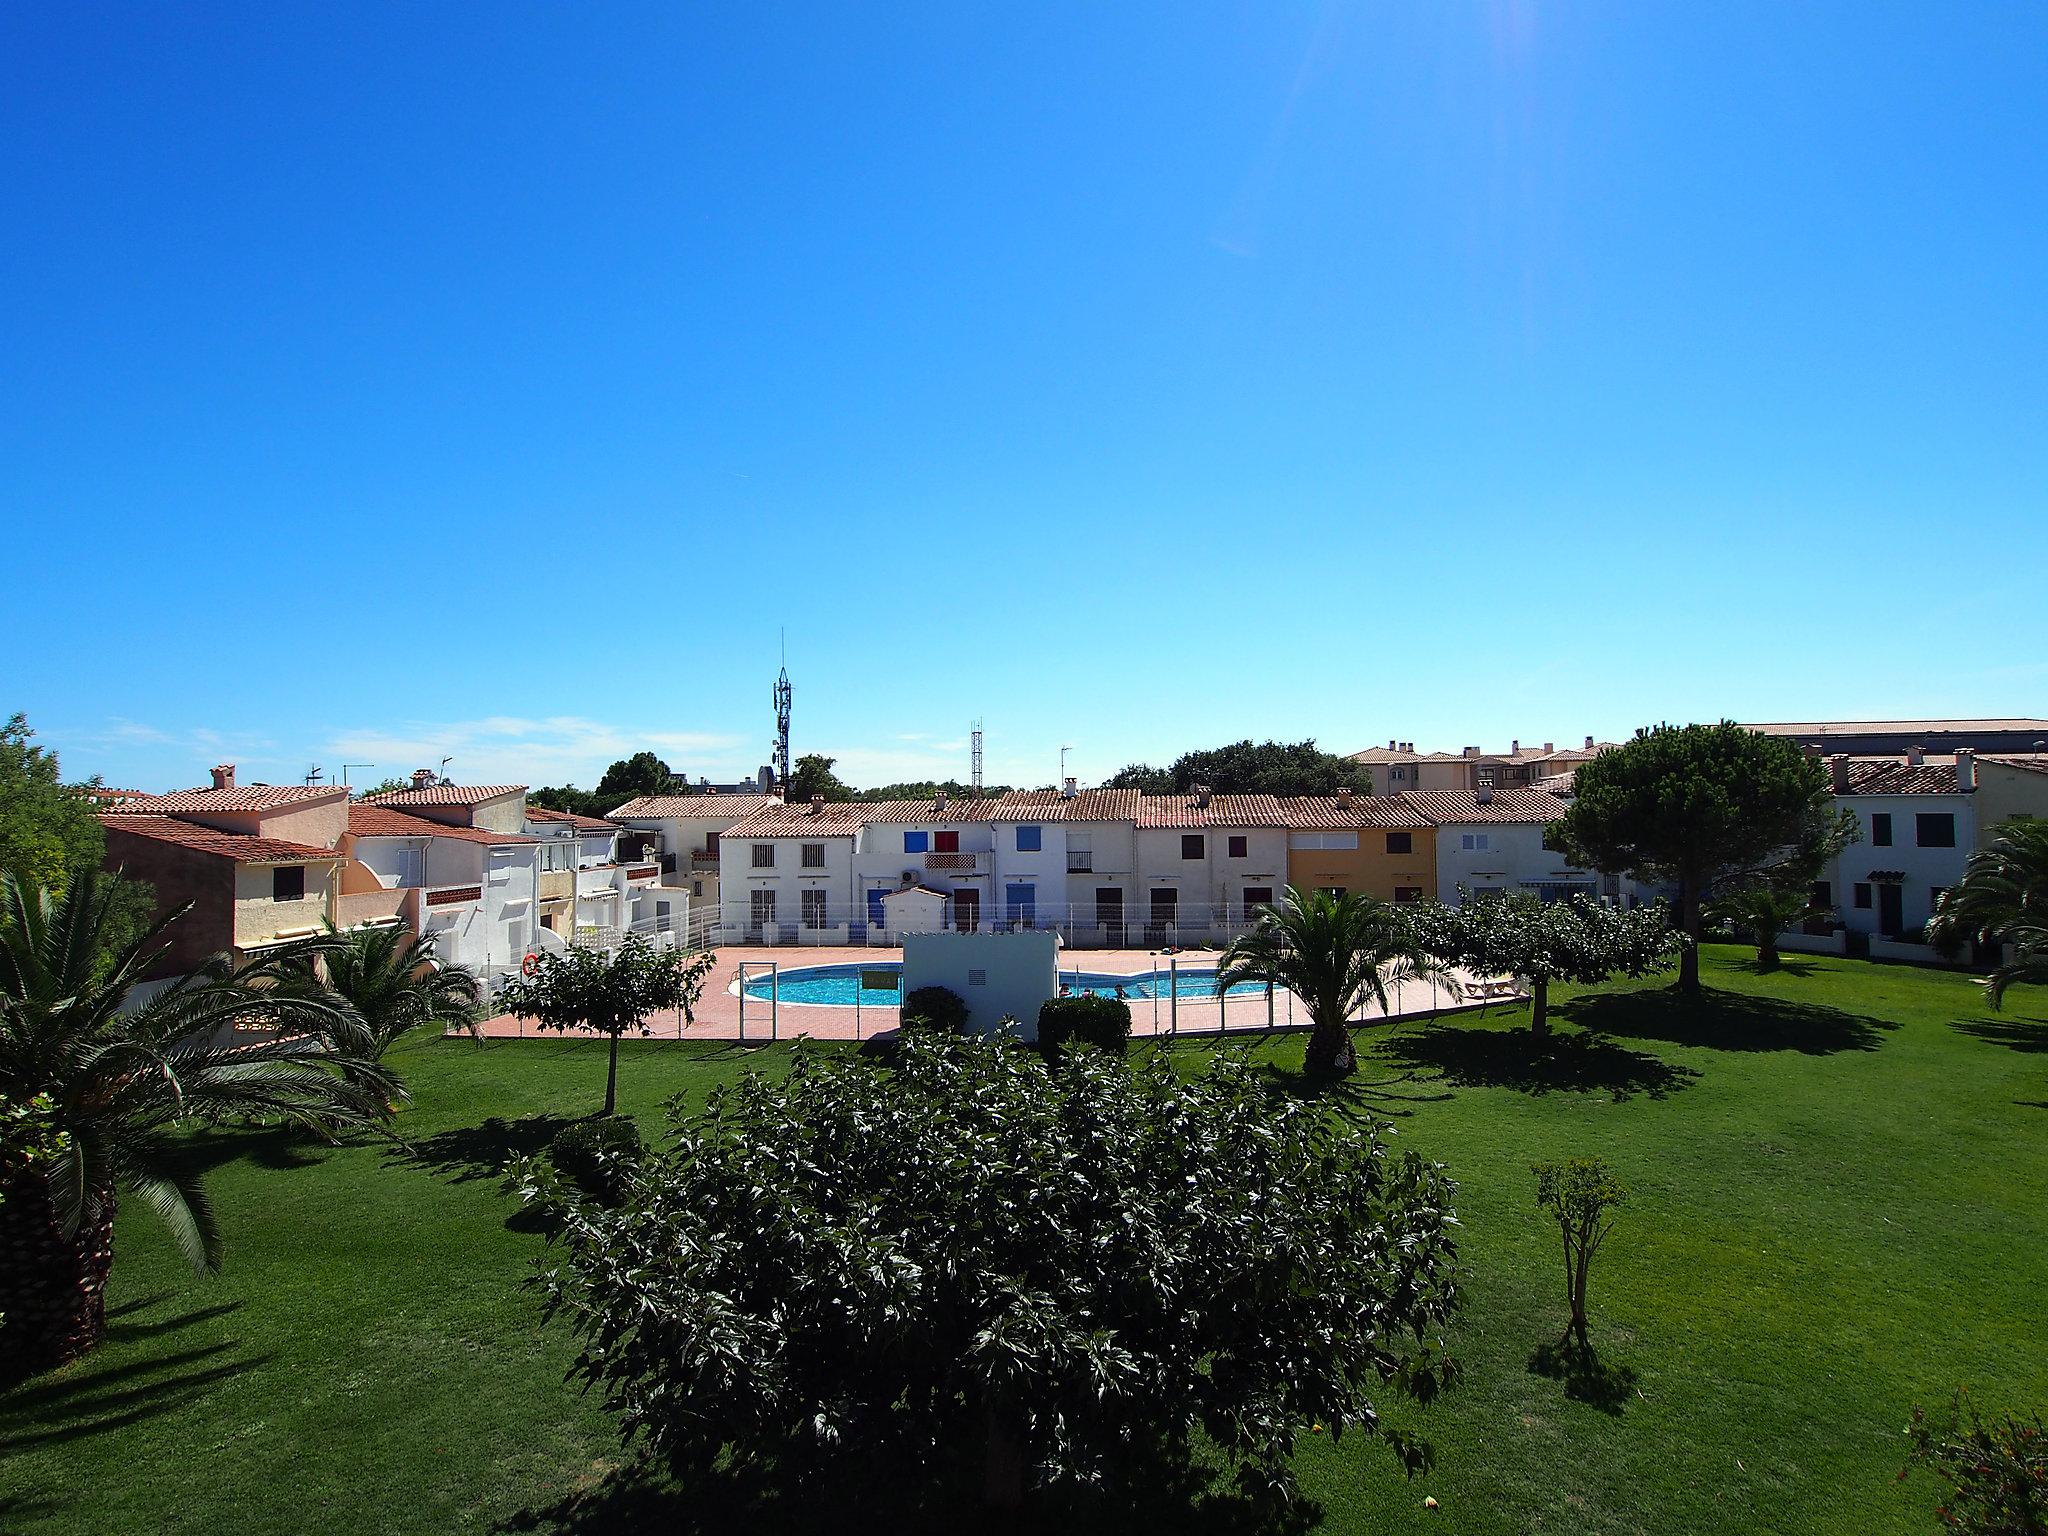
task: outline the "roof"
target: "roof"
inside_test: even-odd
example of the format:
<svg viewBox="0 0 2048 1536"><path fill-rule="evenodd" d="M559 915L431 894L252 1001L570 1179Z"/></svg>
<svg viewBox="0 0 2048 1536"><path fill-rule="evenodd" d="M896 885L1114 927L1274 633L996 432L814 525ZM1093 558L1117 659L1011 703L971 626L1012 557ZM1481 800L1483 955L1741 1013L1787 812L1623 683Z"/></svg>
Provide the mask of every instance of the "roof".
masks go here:
<svg viewBox="0 0 2048 1536"><path fill-rule="evenodd" d="M1004 802L1004 797L964 797L942 801L931 798L866 803L868 822L903 824L957 822L964 823L990 822L997 819Z"/></svg>
<svg viewBox="0 0 2048 1536"><path fill-rule="evenodd" d="M1194 829L1216 827L1285 827L1289 824L1280 800L1272 795L1212 795L1201 805L1193 794L1141 797L1136 820L1140 829L1175 828Z"/></svg>
<svg viewBox="0 0 2048 1536"><path fill-rule="evenodd" d="M1916 766L1894 761L1863 761L1850 762L1848 793L1854 795L1960 794L1955 764L1924 764Z"/></svg>
<svg viewBox="0 0 2048 1536"><path fill-rule="evenodd" d="M1746 729L1767 735L1811 736L1908 733L1914 731L1936 732L2015 731L2037 730L2048 736L2048 720L2024 718L1957 718L1928 720L1881 720L1818 722L1772 722L1747 724Z"/></svg>
<svg viewBox="0 0 2048 1536"><path fill-rule="evenodd" d="M514 793L524 793L526 785L469 786L447 785L434 785L418 788L389 791L366 797L365 803L393 806L428 805L471 806Z"/></svg>
<svg viewBox="0 0 2048 1536"><path fill-rule="evenodd" d="M780 797L764 794L697 793L691 794L635 797L607 813L611 819L729 816L736 821L772 804L781 804Z"/></svg>
<svg viewBox="0 0 2048 1536"><path fill-rule="evenodd" d="M523 813L528 821L564 824L586 830L615 833L620 829L613 823L606 820L548 808L528 805Z"/></svg>
<svg viewBox="0 0 2048 1536"><path fill-rule="evenodd" d="M183 847L193 852L249 863L294 863L343 859L339 851L204 826L167 816L134 814L126 812L102 812L102 822L108 829Z"/></svg>
<svg viewBox="0 0 2048 1536"><path fill-rule="evenodd" d="M854 837L876 807L866 803L830 802L815 810L808 804L791 806L777 799L772 801L722 833L722 841L786 837Z"/></svg>
<svg viewBox="0 0 2048 1536"><path fill-rule="evenodd" d="M159 795L143 795L101 808L104 812L121 814L172 815L193 812L232 812L269 810L346 798L348 791L345 786L280 786L250 785L227 788L198 788Z"/></svg>
<svg viewBox="0 0 2048 1536"><path fill-rule="evenodd" d="M1538 789L1504 789L1496 791L1488 802L1480 802L1473 791L1432 790L1404 791L1398 796L1432 823L1457 822L1543 823L1562 817L1567 808L1562 800L1547 791Z"/></svg>
<svg viewBox="0 0 2048 1536"><path fill-rule="evenodd" d="M1143 795L1135 789L1103 789L1080 789L1070 796L1056 790L1014 791L1000 798L993 819L1002 822L1082 822L1136 820Z"/></svg>
<svg viewBox="0 0 2048 1536"><path fill-rule="evenodd" d="M383 805L359 802L349 806L349 830L354 836L403 838L432 837L494 845L529 843L536 840L523 834L509 834L468 827L450 825L410 815Z"/></svg>
<svg viewBox="0 0 2048 1536"><path fill-rule="evenodd" d="M1281 799L1280 803L1288 828L1296 830L1319 829L1345 830L1362 827L1404 829L1428 828L1428 819L1397 795L1371 796L1354 795L1347 806L1336 797L1294 797Z"/></svg>
<svg viewBox="0 0 2048 1536"><path fill-rule="evenodd" d="M2048 754L1979 754L1978 761L1982 763L1995 763L2032 772L2048 774Z"/></svg>

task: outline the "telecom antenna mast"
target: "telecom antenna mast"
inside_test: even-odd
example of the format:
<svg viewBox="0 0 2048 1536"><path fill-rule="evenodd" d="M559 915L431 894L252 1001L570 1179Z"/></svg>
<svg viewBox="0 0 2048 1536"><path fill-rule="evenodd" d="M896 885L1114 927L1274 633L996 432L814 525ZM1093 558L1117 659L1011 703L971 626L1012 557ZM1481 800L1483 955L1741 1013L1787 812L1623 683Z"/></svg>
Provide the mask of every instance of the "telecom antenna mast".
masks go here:
<svg viewBox="0 0 2048 1536"><path fill-rule="evenodd" d="M790 731L792 691L786 667L786 649L785 645L785 662L780 671L774 692L777 727L773 763L778 783L786 790L790 776Z"/></svg>
<svg viewBox="0 0 2048 1536"><path fill-rule="evenodd" d="M973 725L971 736L971 786L977 797L981 794L984 782L983 745L983 728L981 719L977 718Z"/></svg>

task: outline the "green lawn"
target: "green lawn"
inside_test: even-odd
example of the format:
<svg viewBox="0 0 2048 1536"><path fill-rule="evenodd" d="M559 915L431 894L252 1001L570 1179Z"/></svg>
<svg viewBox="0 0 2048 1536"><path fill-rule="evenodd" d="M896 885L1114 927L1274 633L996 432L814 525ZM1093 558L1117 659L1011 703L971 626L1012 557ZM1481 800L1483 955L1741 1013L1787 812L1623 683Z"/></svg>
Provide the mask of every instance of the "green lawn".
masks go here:
<svg viewBox="0 0 2048 1536"><path fill-rule="evenodd" d="M1375 1035L1352 1100L1398 1114L1401 1135L1461 1179L1469 1299L1454 1341L1468 1373L1455 1394L1425 1414L1400 1413L1436 1443L1436 1469L1412 1484L1373 1446L1305 1436L1301 1471L1329 1532L1932 1532L1930 1483L1895 1484L1907 1411L1968 1383L1984 1405L2048 1405L2048 1329L2048 1003L2033 993L1992 1016L1961 977L1806 956L1760 978L1737 950L1708 951L1711 1006L1687 1010L1659 985L1568 995L1556 1052L1531 1052L1516 1011ZM561 1383L570 1340L540 1327L521 1276L543 1245L497 1187L496 1162L598 1102L603 1052L592 1045L418 1041L398 1053L418 1099L402 1123L419 1161L370 1143L325 1151L276 1134L218 1134L203 1143L230 1252L221 1275L195 1284L142 1213L121 1218L110 1342L86 1362L0 1397L0 1528L12 1532L422 1532L556 1528L564 1500L601 1484L620 1455L607 1418ZM1608 1373L1570 1384L1531 1371L1530 1357L1564 1320L1555 1234L1531 1204L1530 1161L1597 1151L1634 1191L1593 1277L1593 1327ZM662 1099L785 1057L675 1044L628 1046L620 1067L625 1107L651 1119ZM617 1506L598 1505L580 1528L617 1528ZM1295 1036L1271 1049L1276 1063L1299 1061Z"/></svg>

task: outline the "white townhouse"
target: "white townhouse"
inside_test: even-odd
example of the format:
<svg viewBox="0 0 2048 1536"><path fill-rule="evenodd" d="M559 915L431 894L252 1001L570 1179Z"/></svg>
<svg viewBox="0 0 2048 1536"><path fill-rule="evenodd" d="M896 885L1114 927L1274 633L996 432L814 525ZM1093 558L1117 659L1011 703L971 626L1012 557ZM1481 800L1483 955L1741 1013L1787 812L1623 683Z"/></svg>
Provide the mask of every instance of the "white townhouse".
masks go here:
<svg viewBox="0 0 2048 1536"><path fill-rule="evenodd" d="M888 926L884 898L897 889L920 886L944 897L946 925L968 932L987 926L1032 926L1037 920L1035 895L1028 889L1011 893L1015 899L1005 906L998 871L998 797L955 799L941 796L927 800L868 803L854 852L854 889L857 905L847 920L864 931Z"/></svg>
<svg viewBox="0 0 2048 1536"><path fill-rule="evenodd" d="M492 977L514 970L539 940L539 843L524 834L451 824L413 815L384 804L356 803L348 806L348 830L341 844L350 859L343 878L369 876L383 891L408 893L400 912L418 932L435 940L438 958Z"/></svg>
<svg viewBox="0 0 2048 1536"><path fill-rule="evenodd" d="M686 890L694 910L717 914L720 908L720 837L733 826L771 805L781 803L780 797L768 794L719 792L708 790L688 794L636 797L608 812L605 819L643 838L642 853L659 864L663 884Z"/></svg>
<svg viewBox="0 0 2048 1536"><path fill-rule="evenodd" d="M1890 940L1919 936L1942 893L1961 878L1963 865L1977 838L1976 804L1977 765L1972 754L1964 751L1956 762L1930 765L1915 751L1905 762L1856 760L1838 754L1827 761L1835 804L1855 815L1861 839L1836 856L1812 891L1817 902L1837 908L1844 926L1854 933Z"/></svg>
<svg viewBox="0 0 2048 1536"><path fill-rule="evenodd" d="M1574 866L1563 854L1547 846L1545 828L1565 812L1565 803L1549 791L1529 789L1492 790L1483 782L1478 790L1410 790L1399 797L1435 826L1437 898L1451 905L1472 897L1518 891L1553 900L1574 896L1640 899L1640 893L1625 880Z"/></svg>
<svg viewBox="0 0 2048 1536"><path fill-rule="evenodd" d="M1189 794L1139 797L1135 823L1138 911L1133 915L1147 944L1228 938L1250 921L1246 913L1273 901L1288 882L1288 814L1278 798L1268 795L1215 795L1199 787Z"/></svg>
<svg viewBox="0 0 2048 1536"><path fill-rule="evenodd" d="M862 910L855 880L855 853L870 804L815 801L794 807L777 800L722 833L717 843L722 938L729 943L852 943L855 912Z"/></svg>

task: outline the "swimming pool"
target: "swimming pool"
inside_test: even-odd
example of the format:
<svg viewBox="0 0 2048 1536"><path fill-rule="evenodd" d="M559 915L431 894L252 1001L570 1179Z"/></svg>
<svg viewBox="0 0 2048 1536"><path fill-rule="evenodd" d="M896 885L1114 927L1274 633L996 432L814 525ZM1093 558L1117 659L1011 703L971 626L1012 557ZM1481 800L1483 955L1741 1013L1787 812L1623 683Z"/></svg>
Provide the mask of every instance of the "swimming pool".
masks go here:
<svg viewBox="0 0 2048 1536"><path fill-rule="evenodd" d="M778 994L781 1003L824 1005L894 1008L899 1005L901 963L889 962L868 965L842 964L788 968L773 977L765 972L750 972L744 989L749 999L765 1001ZM1215 969L1181 967L1176 978L1166 969L1128 975L1061 969L1058 979L1074 994L1121 995L1133 1001L1168 997L1170 984L1181 999L1215 998L1218 994ZM1263 986L1248 982L1231 988L1229 996L1263 996ZM887 988L862 986L862 980L878 980L885 973L894 979Z"/></svg>

